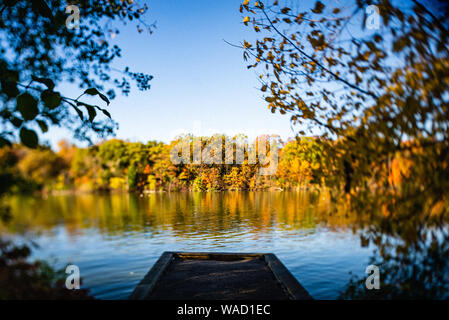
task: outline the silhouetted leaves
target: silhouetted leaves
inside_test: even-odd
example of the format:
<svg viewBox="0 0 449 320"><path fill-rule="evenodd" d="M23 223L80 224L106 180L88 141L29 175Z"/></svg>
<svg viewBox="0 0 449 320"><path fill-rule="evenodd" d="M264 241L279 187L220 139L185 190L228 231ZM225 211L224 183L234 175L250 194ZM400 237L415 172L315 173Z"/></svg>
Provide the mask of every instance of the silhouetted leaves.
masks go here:
<svg viewBox="0 0 449 320"><path fill-rule="evenodd" d="M0 147L9 146L11 146L12 145L10 141L9 140L4 138L0 136Z"/></svg>
<svg viewBox="0 0 449 320"><path fill-rule="evenodd" d="M32 130L30 130L24 127L22 127L20 131L20 138L22 143L26 146L30 148L34 148L37 147L38 143L38 138L36 132Z"/></svg>
<svg viewBox="0 0 449 320"><path fill-rule="evenodd" d="M88 88L90 89L86 89L84 93L86 94L93 95L99 95L99 97L109 105L110 101L109 100L105 95L101 93L95 88Z"/></svg>
<svg viewBox="0 0 449 320"><path fill-rule="evenodd" d="M74 108L78 115L81 120L84 120L84 117L82 111L76 106L72 104L73 109Z"/></svg>
<svg viewBox="0 0 449 320"><path fill-rule="evenodd" d="M106 110L105 109L101 109L101 110L108 118L112 118L111 117L110 113Z"/></svg>
<svg viewBox="0 0 449 320"><path fill-rule="evenodd" d="M17 128L18 128L22 125L23 121L23 120L13 116L12 118L11 116L11 123Z"/></svg>
<svg viewBox="0 0 449 320"><path fill-rule="evenodd" d="M148 8L147 4L140 5L131 1L114 0L104 4L89 0L82 3L82 13L81 24L77 30L70 30L65 25L67 17L65 1L59 0L49 1L45 0L31 1L20 0L3 2L1 6L2 18L0 22L0 32L2 39L2 54L0 58L0 103L2 107L0 115L8 130L1 133L2 139L11 142L18 137L24 121L31 122L29 128L40 126L41 132L46 132L51 125L59 125L72 130L76 138L90 140L90 135L94 133L101 137L111 134L116 126L108 111L97 106L79 104L82 95L77 98L64 96L64 94L55 90L57 83L64 79L77 83L87 95L97 96L108 105L116 95L114 89L118 89L126 95L131 91L130 80L135 81L140 90L149 90L152 76L138 72L130 72L128 67L115 78L110 65L113 60L122 55L120 48L108 40L111 31L118 34L118 30L104 30L103 21L117 19L123 21L138 20L138 32L142 31L142 25L151 32L155 24L146 24L142 19ZM97 109L101 111L103 117L97 120ZM74 108L75 112L67 112L66 108Z"/></svg>
<svg viewBox="0 0 449 320"><path fill-rule="evenodd" d="M14 245L9 241L0 240L0 275L0 299L93 299L89 294L88 290L84 289L74 290L67 290L65 286L65 280L66 276L64 269L58 270L53 268L47 263L43 261L29 261L31 254L31 249L30 245Z"/></svg>
<svg viewBox="0 0 449 320"><path fill-rule="evenodd" d="M32 76L32 80L43 84L47 86L46 87L50 90L53 90L55 86L54 82L50 79L46 78L41 78L34 76Z"/></svg>
<svg viewBox="0 0 449 320"><path fill-rule="evenodd" d="M32 2L32 6L35 11L44 17L45 17L53 21L54 17L53 16L52 10L51 10L45 0L35 0L33 1Z"/></svg>
<svg viewBox="0 0 449 320"><path fill-rule="evenodd" d="M54 109L58 107L61 103L61 96L59 92L55 92L50 90L51 89L46 89L48 90L44 90L41 94L41 98L44 104L44 105L50 109Z"/></svg>
<svg viewBox="0 0 449 320"><path fill-rule="evenodd" d="M48 125L46 124L47 123L41 120L37 120L37 122L42 132L44 133L48 131Z"/></svg>
<svg viewBox="0 0 449 320"><path fill-rule="evenodd" d="M88 113L89 121L92 122L96 116L96 111L94 106L87 104L83 102L77 102L77 106L81 106L85 107Z"/></svg>
<svg viewBox="0 0 449 320"><path fill-rule="evenodd" d="M10 98L16 97L19 93L19 91L15 82L8 81L6 80L2 80L1 83L2 92L3 92Z"/></svg>
<svg viewBox="0 0 449 320"><path fill-rule="evenodd" d="M89 117L89 121L92 122L93 122L94 119L96 115L96 111L94 107L89 105L85 105L86 108L88 112Z"/></svg>
<svg viewBox="0 0 449 320"><path fill-rule="evenodd" d="M38 101L31 95L27 93L23 93L17 97L17 110L21 113L24 120L29 121L27 120L32 120L36 117L39 112L37 105Z"/></svg>

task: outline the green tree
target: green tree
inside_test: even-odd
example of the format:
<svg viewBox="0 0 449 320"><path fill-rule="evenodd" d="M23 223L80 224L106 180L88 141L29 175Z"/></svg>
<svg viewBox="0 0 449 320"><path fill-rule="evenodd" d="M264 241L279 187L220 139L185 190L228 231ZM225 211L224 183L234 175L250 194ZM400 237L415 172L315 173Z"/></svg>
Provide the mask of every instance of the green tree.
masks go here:
<svg viewBox="0 0 449 320"><path fill-rule="evenodd" d="M127 178L128 176L128 184L129 190L134 190L137 188L138 184L138 173L135 164L132 164L128 169Z"/></svg>

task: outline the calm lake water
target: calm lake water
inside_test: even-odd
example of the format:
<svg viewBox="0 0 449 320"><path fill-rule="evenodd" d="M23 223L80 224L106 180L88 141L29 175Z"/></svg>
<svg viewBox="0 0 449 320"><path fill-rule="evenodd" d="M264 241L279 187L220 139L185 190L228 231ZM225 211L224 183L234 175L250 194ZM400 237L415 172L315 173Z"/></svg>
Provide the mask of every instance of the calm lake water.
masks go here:
<svg viewBox="0 0 449 320"><path fill-rule="evenodd" d="M50 260L56 267L65 268L68 263L79 266L82 279L82 287L89 288L94 296L103 299L125 299L164 251L274 252L286 266L315 299L335 299L348 282L351 273L363 276L373 248L362 248L357 230L353 225L353 218L342 214L328 215L328 202L323 194L307 192L221 192L217 193L157 193L142 197L126 194L100 195L52 196L45 199L33 197L13 197L10 202L13 218L7 225L0 225L1 233L16 240L33 239L40 247L34 251L33 258Z"/></svg>

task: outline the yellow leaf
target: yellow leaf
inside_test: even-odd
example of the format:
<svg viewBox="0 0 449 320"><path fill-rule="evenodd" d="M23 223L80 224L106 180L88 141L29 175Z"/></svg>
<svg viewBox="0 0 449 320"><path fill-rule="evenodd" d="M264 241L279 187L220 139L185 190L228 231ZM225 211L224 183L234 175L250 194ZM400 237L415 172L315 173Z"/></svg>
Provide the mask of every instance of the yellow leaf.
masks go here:
<svg viewBox="0 0 449 320"><path fill-rule="evenodd" d="M246 26L247 24L250 20L251 19L247 16L243 19L243 22Z"/></svg>
<svg viewBox="0 0 449 320"><path fill-rule="evenodd" d="M249 0L244 0L243 5L248 5L249 4Z"/></svg>

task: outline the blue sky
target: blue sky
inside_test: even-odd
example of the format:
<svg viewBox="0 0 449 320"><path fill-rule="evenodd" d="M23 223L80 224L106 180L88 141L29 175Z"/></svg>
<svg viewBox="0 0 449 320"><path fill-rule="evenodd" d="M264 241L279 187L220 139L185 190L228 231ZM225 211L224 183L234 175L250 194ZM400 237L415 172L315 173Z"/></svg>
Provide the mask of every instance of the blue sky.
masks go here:
<svg viewBox="0 0 449 320"><path fill-rule="evenodd" d="M112 117L120 124L116 134L117 138L144 142L151 140L169 141L176 133L187 132L204 134L245 132L249 134L276 133L285 138L295 135L290 126L289 117L270 113L260 91L256 73L252 69L248 70L242 56L242 51L225 43L223 39L236 44L254 37L254 33L250 27L245 27L242 22L243 17L239 10L240 0L213 1L203 0L153 0L148 3L150 8L145 20L149 22L157 21L157 28L152 35L146 33L138 34L135 25L120 26L120 34L110 41L122 47L122 58L115 62L114 67L122 69L128 65L131 70L148 73L154 76L151 89L147 91L140 91L135 88L128 97L117 95L109 107ZM62 138L71 139L71 133L61 130L53 129L44 137L53 145ZM77 96L79 89L67 87Z"/></svg>

